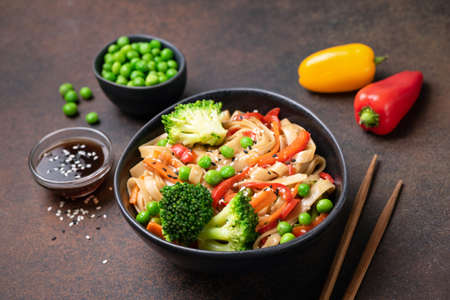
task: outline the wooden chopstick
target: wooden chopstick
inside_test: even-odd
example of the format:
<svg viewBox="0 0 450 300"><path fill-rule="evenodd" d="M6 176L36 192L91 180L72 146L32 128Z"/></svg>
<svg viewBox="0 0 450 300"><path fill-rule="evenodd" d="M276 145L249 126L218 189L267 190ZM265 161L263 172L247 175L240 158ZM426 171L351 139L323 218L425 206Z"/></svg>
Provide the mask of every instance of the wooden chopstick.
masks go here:
<svg viewBox="0 0 450 300"><path fill-rule="evenodd" d="M344 259L357 224L366 200L373 176L377 157L376 153L373 157L368 169L358 191L342 236L333 261L326 281L323 288L319 300L329 300L339 273L341 269Z"/></svg>
<svg viewBox="0 0 450 300"><path fill-rule="evenodd" d="M382 238L391 216L397 200L400 191L403 183L402 180L399 180L392 194L379 217L372 233L366 246L362 256L356 269L352 279L344 295L343 299L348 300L354 299L361 283L369 266L377 248Z"/></svg>

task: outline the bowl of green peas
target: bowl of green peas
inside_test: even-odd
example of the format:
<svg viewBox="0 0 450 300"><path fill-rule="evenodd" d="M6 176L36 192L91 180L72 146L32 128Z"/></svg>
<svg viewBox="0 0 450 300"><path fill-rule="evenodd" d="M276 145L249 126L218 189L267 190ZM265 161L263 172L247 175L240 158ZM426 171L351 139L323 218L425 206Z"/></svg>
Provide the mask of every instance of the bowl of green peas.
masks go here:
<svg viewBox="0 0 450 300"><path fill-rule="evenodd" d="M122 36L107 44L97 55L94 61L93 71L101 88L107 97L124 112L134 115L143 116L151 116L176 102L183 94L187 78L186 62L183 54L172 44L162 39L152 36L139 34L135 35Z"/></svg>

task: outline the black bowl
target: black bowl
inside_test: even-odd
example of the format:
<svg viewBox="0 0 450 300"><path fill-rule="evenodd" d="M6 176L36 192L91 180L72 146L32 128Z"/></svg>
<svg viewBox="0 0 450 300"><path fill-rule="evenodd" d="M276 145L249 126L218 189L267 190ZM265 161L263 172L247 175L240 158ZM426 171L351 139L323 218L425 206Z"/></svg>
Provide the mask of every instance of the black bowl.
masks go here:
<svg viewBox="0 0 450 300"><path fill-rule="evenodd" d="M115 40L107 44L97 55L94 61L93 70L99 84L106 96L123 111L130 114L140 116L148 116L153 115L174 103L182 96L185 88L187 77L187 71L186 62L183 54L172 44L160 38L147 35L128 35L130 42L136 42L151 41L153 38L159 40L164 48L168 48L172 50L174 54L174 58L177 62L179 66L177 75L167 81L157 85L141 87L130 87L118 84L114 82L104 79L101 75L102 66L104 62L104 56L107 52L109 46L117 41Z"/></svg>
<svg viewBox="0 0 450 300"><path fill-rule="evenodd" d="M326 126L306 108L286 97L265 90L244 88L232 88L205 92L185 99L178 103L192 102L198 99L211 99L222 102L224 109L234 110L253 111L256 107L262 114L277 106L281 108L280 118L286 118L299 124L309 131L317 146L317 152L327 159L327 171L335 177L336 189L334 197L335 205L329 216L320 224L309 232L291 242L273 247L262 249L237 252L213 252L184 247L167 242L151 234L142 226L135 221L136 212L133 207L129 205L126 184L129 174L129 169L141 160L138 149L140 145L164 132L161 122L161 115L170 112L174 106L168 108L156 116L138 131L127 146L118 163L114 177L114 191L117 202L126 220L144 241L155 250L173 263L186 269L205 272L215 272L256 270L260 267L267 269L269 265L274 265L301 268L307 270L308 276L313 276L314 272L324 271L324 262L330 259L339 234L341 221L347 190L347 172L342 152L335 138Z"/></svg>

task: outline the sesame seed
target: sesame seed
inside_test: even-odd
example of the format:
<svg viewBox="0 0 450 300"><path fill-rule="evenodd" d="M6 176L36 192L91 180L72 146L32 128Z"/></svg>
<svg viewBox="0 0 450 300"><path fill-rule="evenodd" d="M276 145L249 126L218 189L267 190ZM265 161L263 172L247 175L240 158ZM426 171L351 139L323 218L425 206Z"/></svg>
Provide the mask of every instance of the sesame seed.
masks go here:
<svg viewBox="0 0 450 300"><path fill-rule="evenodd" d="M62 216L58 219L61 221L63 221L63 217Z"/></svg>
<svg viewBox="0 0 450 300"><path fill-rule="evenodd" d="M71 222L69 223L69 227L71 227L75 224L72 222Z"/></svg>
<svg viewBox="0 0 450 300"><path fill-rule="evenodd" d="M102 264L106 264L108 261L109 260L105 259L102 261Z"/></svg>
<svg viewBox="0 0 450 300"><path fill-rule="evenodd" d="M100 227L96 227L96 230L100 230L101 228Z"/></svg>
<svg viewBox="0 0 450 300"><path fill-rule="evenodd" d="M105 214L103 214L103 218L107 218L107 215Z"/></svg>
<svg viewBox="0 0 450 300"><path fill-rule="evenodd" d="M65 230L63 228L61 232L64 234L65 232Z"/></svg>
<svg viewBox="0 0 450 300"><path fill-rule="evenodd" d="M96 209L96 210L100 210L101 208L101 206L97 206Z"/></svg>
<svg viewBox="0 0 450 300"><path fill-rule="evenodd" d="M64 201L60 201L59 207L61 208L64 207L65 202Z"/></svg>
<svg viewBox="0 0 450 300"><path fill-rule="evenodd" d="M46 209L49 211L53 210L52 209L52 206L50 206Z"/></svg>
<svg viewBox="0 0 450 300"><path fill-rule="evenodd" d="M87 145L83 144L79 147L82 149L84 149L86 146Z"/></svg>
<svg viewBox="0 0 450 300"><path fill-rule="evenodd" d="M91 239L89 235L87 235L84 237L88 240L90 240Z"/></svg>
<svg viewBox="0 0 450 300"><path fill-rule="evenodd" d="M94 218L95 218L95 214L93 214L89 217Z"/></svg>
<svg viewBox="0 0 450 300"><path fill-rule="evenodd" d="M56 236L53 236L55 237L52 237L51 241L52 239L52 241L56 240Z"/></svg>

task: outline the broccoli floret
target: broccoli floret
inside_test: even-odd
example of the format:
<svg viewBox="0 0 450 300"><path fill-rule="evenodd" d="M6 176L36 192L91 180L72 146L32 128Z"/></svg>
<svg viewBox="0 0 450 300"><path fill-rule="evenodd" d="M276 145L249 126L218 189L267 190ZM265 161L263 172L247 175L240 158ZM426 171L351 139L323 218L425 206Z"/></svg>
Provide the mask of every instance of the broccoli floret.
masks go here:
<svg viewBox="0 0 450 300"><path fill-rule="evenodd" d="M224 209L211 219L211 220L200 233L198 239L199 248L204 250L219 251L235 251L250 250L257 236L255 229L258 222L258 218L253 208L250 204L250 198L241 192L236 195Z"/></svg>
<svg viewBox="0 0 450 300"><path fill-rule="evenodd" d="M220 118L220 116L222 105L221 101L216 103L211 100L199 100L194 103L181 104L177 105L172 113L162 116L162 122L168 135L169 144L183 143L184 145L191 146L197 143L212 145L212 146L222 144L227 132L223 127Z"/></svg>
<svg viewBox="0 0 450 300"><path fill-rule="evenodd" d="M177 242L184 245L188 245L196 240L199 233L210 220L213 216L212 201L211 194L207 188L199 184L195 185L187 183L178 183L171 186L166 186L161 189L163 197L160 201L160 216L163 234L166 240L173 242Z"/></svg>

